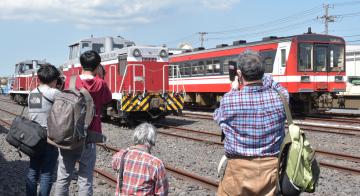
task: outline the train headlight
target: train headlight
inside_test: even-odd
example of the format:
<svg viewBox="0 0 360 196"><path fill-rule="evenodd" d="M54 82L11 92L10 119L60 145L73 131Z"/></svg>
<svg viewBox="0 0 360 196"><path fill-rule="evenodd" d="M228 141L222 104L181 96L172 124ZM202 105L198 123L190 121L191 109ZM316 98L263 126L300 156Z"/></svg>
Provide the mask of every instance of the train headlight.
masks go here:
<svg viewBox="0 0 360 196"><path fill-rule="evenodd" d="M168 54L166 50L161 50L159 54L160 56L160 57L164 58L168 56Z"/></svg>
<svg viewBox="0 0 360 196"><path fill-rule="evenodd" d="M140 57L141 55L141 51L138 49L134 49L133 52L133 56L136 57Z"/></svg>

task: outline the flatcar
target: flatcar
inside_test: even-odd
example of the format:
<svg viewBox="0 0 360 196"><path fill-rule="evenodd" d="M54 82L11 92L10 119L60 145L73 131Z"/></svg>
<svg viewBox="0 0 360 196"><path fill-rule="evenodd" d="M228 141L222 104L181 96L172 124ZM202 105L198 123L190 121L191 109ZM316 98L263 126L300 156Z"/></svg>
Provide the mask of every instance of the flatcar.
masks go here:
<svg viewBox="0 0 360 196"><path fill-rule="evenodd" d="M143 46L137 45L133 42L120 37L91 37L91 38L79 40L69 46L69 59L59 67L62 73L64 78L81 74L82 69L79 60L80 55L85 51L90 50L96 50L100 55L102 60L101 64L104 68L106 73L104 79L112 93L112 102L104 108L103 116L127 121L136 118L158 119L172 113L177 114L182 112L184 94L181 90L169 91L169 85L168 70L171 66L168 62L168 48L160 46ZM24 103L30 90L36 87L38 83L36 76L36 69L46 62L33 61L29 63L18 64L28 67L29 71L17 74L16 79L26 78L24 82L15 85L20 87L13 91L14 100Z"/></svg>
<svg viewBox="0 0 360 196"><path fill-rule="evenodd" d="M340 92L344 92L346 88L345 74L345 42L343 38L330 35L315 34L309 29L308 33L285 37L278 37L272 36L264 38L260 41L252 42L247 43L245 40L234 41L232 45L222 44L210 49L198 48L191 50L184 51L183 53L170 56L170 64L178 66L179 70L174 69L169 70L170 82L170 86L174 84L180 84L186 93L185 103L191 105L204 105L210 107L216 107L224 93L230 90L228 71L229 61L237 60L238 54L248 49L256 51L263 57L265 68L265 72L272 75L275 81L279 82L289 90L292 107L297 110L308 112L324 107L331 107L333 97ZM181 75L181 80L171 77Z"/></svg>

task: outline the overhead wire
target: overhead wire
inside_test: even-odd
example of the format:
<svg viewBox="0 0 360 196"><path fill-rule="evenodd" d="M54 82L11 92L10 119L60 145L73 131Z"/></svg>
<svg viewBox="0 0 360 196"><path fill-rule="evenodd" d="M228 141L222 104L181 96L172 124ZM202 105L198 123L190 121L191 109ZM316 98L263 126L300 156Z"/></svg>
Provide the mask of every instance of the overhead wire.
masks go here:
<svg viewBox="0 0 360 196"><path fill-rule="evenodd" d="M240 34L233 36L222 37L218 37L208 38L208 40L222 40L233 39L241 37L241 38L253 36L260 35L268 34L267 35L277 32L282 32L292 30L297 26L303 25L312 23L311 24L316 20L312 19L308 19L300 22L284 26L270 29L256 32L252 33L244 34Z"/></svg>
<svg viewBox="0 0 360 196"><path fill-rule="evenodd" d="M231 29L220 31L211 31L206 33L213 34L224 34L241 31L243 32L246 31L251 31L252 29L256 29L259 27L269 26L280 25L290 22L294 21L294 18L302 18L309 15L317 13L321 10L321 6L317 6L310 9L285 17L267 22L256 25L253 25L239 28Z"/></svg>

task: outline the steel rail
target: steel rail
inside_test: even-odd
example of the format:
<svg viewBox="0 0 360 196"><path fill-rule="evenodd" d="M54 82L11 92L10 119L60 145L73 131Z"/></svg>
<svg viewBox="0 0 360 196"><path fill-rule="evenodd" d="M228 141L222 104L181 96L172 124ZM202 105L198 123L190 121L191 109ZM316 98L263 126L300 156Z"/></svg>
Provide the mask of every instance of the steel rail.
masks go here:
<svg viewBox="0 0 360 196"><path fill-rule="evenodd" d="M354 161L352 162L360 163L360 158L359 156L355 156L341 153L337 153L325 151L319 150L315 150L316 152L317 153L321 155L329 157L338 158L349 161Z"/></svg>
<svg viewBox="0 0 360 196"><path fill-rule="evenodd" d="M154 125L158 125L162 127L170 128L180 130L191 132L199 133L208 135L217 136L221 136L221 134L219 133L217 133L205 131L196 130L185 128L173 126L160 123L154 123Z"/></svg>
<svg viewBox="0 0 360 196"><path fill-rule="evenodd" d="M299 126L302 130L307 131L315 132L328 133L342 135L357 137L360 137L360 134L352 133L350 132L360 132L360 129L354 129L342 127L337 127L321 125L310 125L308 124L294 123ZM335 130L339 130L337 131L329 131L329 129ZM345 130L347 132L339 132ZM172 128L174 128L173 126ZM212 118L211 119L212 121Z"/></svg>
<svg viewBox="0 0 360 196"><path fill-rule="evenodd" d="M14 113L0 108L0 111L2 111L6 113L10 114L14 116L18 116L20 114L16 114Z"/></svg>
<svg viewBox="0 0 360 196"><path fill-rule="evenodd" d="M328 163L324 162L320 162L319 164L324 167L326 167L331 169L340 170L338 171L348 172L348 173L360 175L360 170L358 169L346 167L341 166Z"/></svg>
<svg viewBox="0 0 360 196"><path fill-rule="evenodd" d="M103 178L112 184L115 185L117 184L117 181L115 177L114 177L110 174L97 168L94 168L94 173L101 176Z"/></svg>

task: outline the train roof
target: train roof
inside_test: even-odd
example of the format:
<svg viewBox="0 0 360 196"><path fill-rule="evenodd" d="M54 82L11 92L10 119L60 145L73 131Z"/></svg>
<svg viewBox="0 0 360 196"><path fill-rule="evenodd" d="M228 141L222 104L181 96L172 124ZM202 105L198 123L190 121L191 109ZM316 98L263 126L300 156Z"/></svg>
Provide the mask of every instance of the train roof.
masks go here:
<svg viewBox="0 0 360 196"><path fill-rule="evenodd" d="M37 61L37 64L51 64L45 60L25 60L17 63L15 64L33 64L33 61Z"/></svg>
<svg viewBox="0 0 360 196"><path fill-rule="evenodd" d="M105 43L105 39L109 37L89 37L91 38L82 39L69 45L69 47L73 46L81 42L86 42L97 43L101 44ZM118 36L116 37L111 37L113 41L114 44L124 44L125 46L134 45L136 44L133 41L125 39L125 38Z"/></svg>
<svg viewBox="0 0 360 196"><path fill-rule="evenodd" d="M278 37L274 36L264 37L261 41L247 42L243 40L234 41L232 45L223 44L219 45L215 48L203 49L205 48L196 48L190 51L186 49L183 53L177 54L172 55L172 57L178 57L196 54L199 54L209 52L225 50L242 47L246 47L260 45L290 41L295 39L296 40L301 42L312 41L326 42L339 43L344 44L345 40L341 37L330 35L319 34L311 33L304 33L304 34L282 37Z"/></svg>

